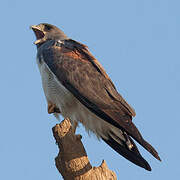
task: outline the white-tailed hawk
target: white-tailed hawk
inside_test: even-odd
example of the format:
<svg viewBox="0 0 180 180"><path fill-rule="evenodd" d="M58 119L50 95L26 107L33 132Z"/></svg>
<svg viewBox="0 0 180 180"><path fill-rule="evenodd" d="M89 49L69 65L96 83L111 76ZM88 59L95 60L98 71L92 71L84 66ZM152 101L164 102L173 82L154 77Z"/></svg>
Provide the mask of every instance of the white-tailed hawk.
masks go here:
<svg viewBox="0 0 180 180"><path fill-rule="evenodd" d="M75 131L78 122L81 122L87 130L93 132L97 137L102 139L117 152L135 164L150 171L151 168L147 161L143 158L133 140L134 139L148 151L157 159L160 160L157 152L148 142L144 140L142 136L132 121L132 117L135 116L135 111L122 97L117 91L113 83L101 65L97 60L89 51L86 45L84 45L67 37L61 30L53 25L42 23L42 24L31 26L35 34L37 39L35 43L37 47L37 61L42 79L43 88L48 104L48 113L53 113L57 116L60 112L64 118L69 118Z"/></svg>

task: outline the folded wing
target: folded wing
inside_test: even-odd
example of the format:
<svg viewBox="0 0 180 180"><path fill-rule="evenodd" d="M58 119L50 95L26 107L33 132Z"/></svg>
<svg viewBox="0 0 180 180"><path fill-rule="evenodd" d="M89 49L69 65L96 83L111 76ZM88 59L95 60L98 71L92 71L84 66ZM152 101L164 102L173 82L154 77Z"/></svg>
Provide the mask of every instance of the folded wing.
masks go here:
<svg viewBox="0 0 180 180"><path fill-rule="evenodd" d="M102 67L99 63L91 54L88 50L86 46L75 41L71 40L65 40L61 42L51 42L48 47L39 52L39 56L43 56L44 60L50 69L61 83L85 106L91 111L105 121L115 126L125 132L132 137L147 150L156 158L160 160L158 154L154 148L150 144L145 141L136 127L132 121L132 116L135 116L135 112L131 107L122 97L117 91L114 85ZM110 143L112 140L105 142L112 146L111 147L115 149L115 146Z"/></svg>

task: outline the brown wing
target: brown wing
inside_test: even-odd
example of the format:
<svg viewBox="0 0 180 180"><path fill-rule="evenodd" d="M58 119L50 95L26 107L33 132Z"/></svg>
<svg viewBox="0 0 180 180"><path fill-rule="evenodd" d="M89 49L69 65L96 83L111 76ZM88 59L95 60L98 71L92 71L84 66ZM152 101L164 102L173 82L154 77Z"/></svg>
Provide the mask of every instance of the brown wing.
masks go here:
<svg viewBox="0 0 180 180"><path fill-rule="evenodd" d="M113 83L109 77L100 63L94 57L88 50L87 46L75 41L70 39L71 40L65 40L65 42L64 44L66 48L73 50L77 54L84 60L88 62L91 62L92 64L99 73L105 78L108 83L108 85L107 86L107 82L105 87L107 91L107 92L114 100L115 101L119 102L119 106L124 106L128 112L127 113L132 116L134 116L136 115L134 110L122 97L116 90L116 89Z"/></svg>
<svg viewBox="0 0 180 180"><path fill-rule="evenodd" d="M157 153L153 147L144 140L136 127L132 122L132 116L136 116L134 111L116 90L112 82L96 59L91 55L86 46L72 40L66 40L62 43L54 42L54 45L50 42L49 46L40 49L38 55L43 57L44 60L48 66L57 78L77 99L91 111L102 119L126 132L136 140L152 154L158 159L160 159Z"/></svg>

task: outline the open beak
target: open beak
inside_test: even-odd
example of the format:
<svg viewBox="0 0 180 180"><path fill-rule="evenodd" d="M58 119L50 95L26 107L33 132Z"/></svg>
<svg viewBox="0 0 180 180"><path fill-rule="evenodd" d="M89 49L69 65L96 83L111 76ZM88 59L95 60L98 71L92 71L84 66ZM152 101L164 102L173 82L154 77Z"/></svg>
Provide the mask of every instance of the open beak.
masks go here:
<svg viewBox="0 0 180 180"><path fill-rule="evenodd" d="M43 42L44 40L44 36L45 36L44 32L39 25L31 25L33 26L29 26L31 27L29 28L33 30L35 34L37 39L34 43L36 45Z"/></svg>

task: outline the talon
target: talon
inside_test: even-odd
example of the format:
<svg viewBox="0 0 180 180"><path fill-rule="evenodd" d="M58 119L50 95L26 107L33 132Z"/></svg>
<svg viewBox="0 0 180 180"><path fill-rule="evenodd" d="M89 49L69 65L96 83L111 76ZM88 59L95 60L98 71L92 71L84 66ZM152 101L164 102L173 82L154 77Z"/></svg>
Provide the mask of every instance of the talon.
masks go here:
<svg viewBox="0 0 180 180"><path fill-rule="evenodd" d="M60 108L55 107L57 106L51 103L48 103L48 112L49 114L54 113L61 113L59 109Z"/></svg>
<svg viewBox="0 0 180 180"><path fill-rule="evenodd" d="M81 140L82 138L83 137L79 134L77 134L76 137L77 140Z"/></svg>

